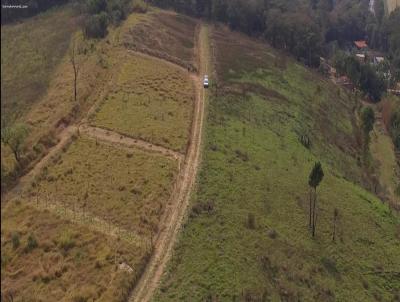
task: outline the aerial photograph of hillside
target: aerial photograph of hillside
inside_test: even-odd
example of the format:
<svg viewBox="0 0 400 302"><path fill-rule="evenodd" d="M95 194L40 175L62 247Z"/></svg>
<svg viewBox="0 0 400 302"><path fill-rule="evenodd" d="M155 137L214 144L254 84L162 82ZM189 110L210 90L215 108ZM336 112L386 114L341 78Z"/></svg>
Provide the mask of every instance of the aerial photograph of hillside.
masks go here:
<svg viewBox="0 0 400 302"><path fill-rule="evenodd" d="M1 302L309 302L400 302L400 0L1 0Z"/></svg>

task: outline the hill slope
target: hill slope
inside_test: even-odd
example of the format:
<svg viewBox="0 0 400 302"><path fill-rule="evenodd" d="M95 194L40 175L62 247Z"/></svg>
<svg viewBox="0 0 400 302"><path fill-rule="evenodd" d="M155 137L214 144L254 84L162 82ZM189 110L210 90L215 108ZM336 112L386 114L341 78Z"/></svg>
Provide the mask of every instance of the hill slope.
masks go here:
<svg viewBox="0 0 400 302"><path fill-rule="evenodd" d="M271 49L244 36L219 28L214 31L213 42L217 73L210 80L215 83L209 105L205 149L196 195L193 199L193 207L174 253L173 259L155 301L372 301L398 299L400 287L400 219L375 197L356 183L367 185L362 168L357 164L360 151L357 128L354 119L355 99L333 85L289 59L279 55ZM308 227L308 175L315 161L321 161L326 176L318 189L318 221L316 238L312 240ZM333 213L335 208L339 211L336 241L332 242ZM312 143L310 149L303 146L299 138L306 134Z"/></svg>

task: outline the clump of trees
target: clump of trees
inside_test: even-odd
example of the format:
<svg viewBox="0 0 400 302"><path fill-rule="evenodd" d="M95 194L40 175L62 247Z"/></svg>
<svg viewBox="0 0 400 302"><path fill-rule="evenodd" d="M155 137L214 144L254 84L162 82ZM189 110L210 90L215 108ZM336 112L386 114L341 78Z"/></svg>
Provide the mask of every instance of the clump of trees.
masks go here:
<svg viewBox="0 0 400 302"><path fill-rule="evenodd" d="M91 38L102 38L106 36L107 32L107 27L111 24L119 24L122 20L126 19L127 15L131 12L132 8L132 1L126 0L87 0L85 4L85 9L88 15L84 23L83 27L83 31L86 37Z"/></svg>
<svg viewBox="0 0 400 302"><path fill-rule="evenodd" d="M18 165L21 166L22 154L24 143L26 138L28 134L28 129L25 124L17 123L10 127L3 127L1 131L1 139L2 143L10 148Z"/></svg>
<svg viewBox="0 0 400 302"><path fill-rule="evenodd" d="M334 58L334 65L338 73L347 75L354 85L362 91L366 95L375 102L379 101L386 90L386 86L385 81L382 75L375 70L371 65L365 64L361 64L354 56L346 54L342 52L338 52Z"/></svg>
<svg viewBox="0 0 400 302"><path fill-rule="evenodd" d="M373 127L375 120L375 115L373 109L370 107L365 107L361 112L361 119L363 131L366 139L368 142L369 135L373 128Z"/></svg>

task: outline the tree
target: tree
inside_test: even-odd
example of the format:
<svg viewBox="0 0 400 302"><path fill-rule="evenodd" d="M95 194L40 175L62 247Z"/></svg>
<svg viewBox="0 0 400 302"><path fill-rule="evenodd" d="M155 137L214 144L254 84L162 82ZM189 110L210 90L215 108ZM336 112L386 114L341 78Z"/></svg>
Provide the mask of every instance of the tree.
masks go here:
<svg viewBox="0 0 400 302"><path fill-rule="evenodd" d="M77 43L75 39L73 39L72 42L72 44L70 48L69 55L70 62L73 68L74 78L74 101L76 104L77 100L77 85L78 77L80 69L80 63L78 59L79 54L78 53L78 48Z"/></svg>
<svg viewBox="0 0 400 302"><path fill-rule="evenodd" d="M333 214L333 227L332 236L332 240L334 243L336 236L336 231L337 223L339 216L339 210L336 208L335 207Z"/></svg>
<svg viewBox="0 0 400 302"><path fill-rule="evenodd" d="M101 13L90 16L89 16L84 25L84 33L87 38L103 38L106 36L107 32L107 27L109 22L109 18L106 12L101 12Z"/></svg>
<svg viewBox="0 0 400 302"><path fill-rule="evenodd" d="M375 115L373 109L370 107L364 107L361 113L361 118L362 126L364 134L365 142L365 147L367 147L369 142L369 133L372 131L375 120Z"/></svg>
<svg viewBox="0 0 400 302"><path fill-rule="evenodd" d="M316 209L317 195L317 188L324 176L324 173L320 162L316 162L309 176L310 195L309 216L310 226L312 231L312 235L314 238L315 234L317 217ZM312 197L311 190L312 189L314 189L314 193Z"/></svg>
<svg viewBox="0 0 400 302"><path fill-rule="evenodd" d="M1 141L11 149L14 155L16 161L20 166L21 160L21 155L24 142L28 134L28 128L23 124L18 123L11 127L6 127L2 129L1 134Z"/></svg>

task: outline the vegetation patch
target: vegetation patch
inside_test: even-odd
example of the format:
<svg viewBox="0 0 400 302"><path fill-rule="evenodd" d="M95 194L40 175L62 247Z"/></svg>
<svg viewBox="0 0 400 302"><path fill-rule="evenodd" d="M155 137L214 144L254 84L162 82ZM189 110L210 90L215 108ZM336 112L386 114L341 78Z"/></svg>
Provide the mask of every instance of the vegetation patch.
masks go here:
<svg viewBox="0 0 400 302"><path fill-rule="evenodd" d="M197 62L195 62L195 38L197 22L193 19L188 17L170 12L154 11L150 13L138 23L130 27L126 27L122 34L122 40L124 45L128 48L147 53L165 59L189 69L194 70L197 68ZM134 15L129 18L135 18Z"/></svg>
<svg viewBox="0 0 400 302"><path fill-rule="evenodd" d="M162 156L150 154L134 149L120 149L99 143L92 139L81 137L70 146L66 153L54 160L52 165L43 171L40 182L31 190L32 200L41 202L56 203L61 206L80 213L84 212L94 215L107 222L126 229L137 234L148 236L151 232L157 232L159 219L165 205L169 199L177 172L177 164L173 161ZM67 234L59 240L59 244L62 249L68 249L72 243Z"/></svg>
<svg viewBox="0 0 400 302"><path fill-rule="evenodd" d="M124 56L125 61L118 76L109 92L105 97L102 105L91 123L99 127L110 129L129 136L141 139L185 153L190 133L191 120L194 103L193 87L188 74L184 71L154 59L148 58L133 54Z"/></svg>
<svg viewBox="0 0 400 302"><path fill-rule="evenodd" d="M400 283L396 274L400 269L400 248L397 236L400 225L399 215L393 213L377 198L358 185L364 171L357 164L357 156L361 148L355 141L356 126L352 124L355 100L332 84L288 59L284 68L274 64L274 58L266 53L278 56L272 49L265 47L264 51L249 39L226 31L215 34L218 83L222 86L212 90L206 127L205 151L196 194L193 198L193 210L183 230L172 259L155 301L298 301L344 301L357 299L365 301L379 299L390 301L396 297ZM320 161L325 176L318 187L318 201L316 205L316 226L314 239L309 228L309 174L315 163ZM246 95L222 93L226 87L248 82L259 84L286 97L285 101L256 92ZM212 211L205 211L202 205L209 200L213 201ZM305 134L312 143L305 146L298 138ZM241 61L247 61L256 68L251 69L245 64L241 66ZM249 51L242 51L241 45L246 45Z"/></svg>
<svg viewBox="0 0 400 302"><path fill-rule="evenodd" d="M71 37L78 27L78 18L74 16L74 12L71 6L64 6L59 8L53 9L39 15L16 24L1 25L1 75L2 79L1 90L2 97L1 102L2 118L7 117L11 122L16 118L20 117L24 113L45 93L54 71L56 67L68 50Z"/></svg>
<svg viewBox="0 0 400 302"><path fill-rule="evenodd" d="M63 219L47 211L37 210L24 202L14 201L2 208L1 221L2 234L1 239L1 287L2 297L8 301L26 301L30 300L43 301L109 301L118 302L123 301L131 285L140 273L149 253L144 246L139 246L114 237L109 237ZM121 262L131 268L129 272L121 269Z"/></svg>

